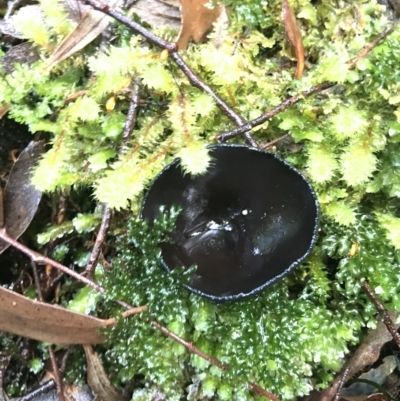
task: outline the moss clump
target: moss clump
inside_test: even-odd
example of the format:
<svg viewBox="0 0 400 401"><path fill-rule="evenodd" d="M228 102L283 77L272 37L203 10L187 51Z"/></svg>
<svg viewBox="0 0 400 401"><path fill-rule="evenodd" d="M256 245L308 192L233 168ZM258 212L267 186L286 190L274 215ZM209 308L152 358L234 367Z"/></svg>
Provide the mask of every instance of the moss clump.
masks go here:
<svg viewBox="0 0 400 401"><path fill-rule="evenodd" d="M394 308L398 308L400 284L398 277L399 266L394 249L386 240L377 221L364 215L351 230L344 230L331 223L323 224L324 232L313 254L300 270L291 274L280 283L249 300L217 305L190 293L181 286L186 277L178 274L169 275L161 268L161 253L154 245L161 241L163 231L172 228L171 221L163 217L152 228L145 222L131 220L119 255L113 263L114 270L107 275L104 283L112 298L120 298L135 305L148 304L150 314L123 321L107 333L111 347L106 353L109 361L115 361L112 370L117 383L127 383L138 373L143 374L150 393L153 385L159 386L170 400L180 400L189 384L197 383L197 398L215 396L221 400L253 400L246 383L251 380L286 400L307 393L313 388L327 385L341 365L349 345L358 342L363 328L372 324L374 310L361 292L361 278L368 278L372 286L379 287L384 299L389 301ZM150 317L231 367L223 371L195 355L151 327L147 321ZM347 256L354 242L359 244L358 252L352 257ZM329 265L339 265L330 269L325 265L329 257Z"/></svg>

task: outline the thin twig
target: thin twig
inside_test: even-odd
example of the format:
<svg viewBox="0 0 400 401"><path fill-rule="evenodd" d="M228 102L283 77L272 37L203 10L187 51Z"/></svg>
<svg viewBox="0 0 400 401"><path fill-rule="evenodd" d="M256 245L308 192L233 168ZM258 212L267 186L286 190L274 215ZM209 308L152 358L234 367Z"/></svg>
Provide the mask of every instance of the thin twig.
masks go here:
<svg viewBox="0 0 400 401"><path fill-rule="evenodd" d="M55 261L28 248L12 238L6 233L4 229L0 229L0 239L1 239L30 257L33 263L48 264L75 278L81 282L88 285L103 294L106 294L105 288L99 285ZM210 356L200 350L192 344L183 339L156 321L149 321L149 323L165 334L186 347L189 351L194 353L222 369L226 369L229 368L217 359ZM148 306L134 307L123 301L116 300L114 301L128 310L122 314L123 318L136 313L146 312Z"/></svg>
<svg viewBox="0 0 400 401"><path fill-rule="evenodd" d="M64 397L62 381L58 367L57 362L52 344L49 347L49 353L53 371L54 380L56 384L58 400L61 401L65 401L65 397Z"/></svg>
<svg viewBox="0 0 400 401"><path fill-rule="evenodd" d="M28 256L33 262L40 264L48 264L65 273L83 283L93 288L102 294L106 293L105 288L95 283L91 280L74 271L63 265L43 255L36 252L25 246L9 236L4 229L0 229L0 239L17 249L21 252ZM125 302L120 300L115 300L115 302L122 306L126 309L134 308Z"/></svg>
<svg viewBox="0 0 400 401"><path fill-rule="evenodd" d="M167 41L154 34L139 24L133 21L129 18L109 6L105 3L99 0L84 0L84 2L90 5L95 9L104 13L112 17L123 24L141 35L145 38L150 42L164 49L168 49L169 53L177 50L176 43Z"/></svg>
<svg viewBox="0 0 400 401"><path fill-rule="evenodd" d="M335 396L333 399L333 401L338 401L339 397L340 397L340 393L347 378L349 372L349 368L346 368L343 372L340 378L340 380L336 390Z"/></svg>
<svg viewBox="0 0 400 401"><path fill-rule="evenodd" d="M223 370L229 369L228 365L224 364L219 360L205 353L196 347L194 344L183 339L171 331L167 328L155 321L150 321L150 324L155 327L163 333L177 342L182 345L191 352L199 356L216 366Z"/></svg>
<svg viewBox="0 0 400 401"><path fill-rule="evenodd" d="M88 278L92 280L94 275L95 267L99 257L103 243L105 239L109 226L111 217L111 210L108 205L105 204L104 207L102 217L101 225L97 234L95 243L93 247L86 266L84 273Z"/></svg>
<svg viewBox="0 0 400 401"><path fill-rule="evenodd" d="M365 46L357 55L357 56L347 62L348 64L348 69L350 70L354 69L357 63L369 53L384 39L390 34L392 33L396 25L392 25L388 27L382 32L370 43Z"/></svg>
<svg viewBox="0 0 400 401"><path fill-rule="evenodd" d="M54 380L49 380L41 385L37 388L29 393L21 397L18 401L30 401L33 399L40 398L38 397L56 388L56 384Z"/></svg>
<svg viewBox="0 0 400 401"><path fill-rule="evenodd" d="M277 396L262 388L252 382L248 382L248 385L249 389L256 393L257 395L261 396L266 397L272 401L280 401L280 400Z"/></svg>
<svg viewBox="0 0 400 401"><path fill-rule="evenodd" d="M242 125L237 127L230 131L221 132L217 138L221 141L225 141L238 135L242 135L246 132L250 131L253 128L264 123L273 117L282 112L299 101L324 90L336 85L336 82L324 82L300 93L301 94L290 97L274 108L266 113ZM394 30L395 26L393 25L389 26L381 33L369 44L362 49L356 57L348 61L348 67L350 70L355 68L356 64L371 51L385 38Z"/></svg>
<svg viewBox="0 0 400 401"><path fill-rule="evenodd" d="M36 263L32 260L31 261L31 265L33 273L34 280L36 288L37 293L37 297L40 302L44 302L42 291L41 289L39 277Z"/></svg>
<svg viewBox="0 0 400 401"><path fill-rule="evenodd" d="M91 279L93 279L95 267L100 254L102 245L105 239L109 226L112 212L110 207L105 203L103 207L103 212L101 225L97 235L96 240L94 245L84 272L85 276ZM139 103L139 84L134 81L131 96L131 100L122 136L122 140L119 153L123 152L132 134L133 129L136 123L136 120Z"/></svg>
<svg viewBox="0 0 400 401"><path fill-rule="evenodd" d="M138 110L139 102L139 84L135 81L133 85L130 104L125 122L124 128L122 136L122 140L121 144L120 151L123 151L130 139L132 135L133 130L136 123L136 119Z"/></svg>
<svg viewBox="0 0 400 401"><path fill-rule="evenodd" d="M255 127L264 123L273 117L282 112L303 99L334 86L337 83L331 82L324 82L302 92L298 95L295 95L287 99L273 109L262 115L253 120L249 121L245 124L237 127L229 131L221 132L217 137L218 140L223 142L236 136L241 135Z"/></svg>
<svg viewBox="0 0 400 401"><path fill-rule="evenodd" d="M149 311L148 310L148 306L146 305L142 306L129 309L128 310L121 313L121 317L125 319L126 318L130 316L145 312ZM117 324L117 319L115 318L110 318L105 320L104 321L104 326L113 326Z"/></svg>
<svg viewBox="0 0 400 401"><path fill-rule="evenodd" d="M261 144L261 148L266 149L270 148L271 147L277 143L278 143L286 139L291 137L291 135L289 134L284 134L284 135L273 140L267 143L263 144Z"/></svg>
<svg viewBox="0 0 400 401"><path fill-rule="evenodd" d="M393 321L389 315L389 313L382 303L380 301L375 293L365 280L362 286L364 290L368 296L375 306L385 325L392 336L397 345L400 347L400 336Z"/></svg>
<svg viewBox="0 0 400 401"><path fill-rule="evenodd" d="M243 124L246 124L246 121L229 106L227 104L222 98L220 98L212 88L197 77L180 55L179 53L175 52L170 55L171 59L175 61L176 64L186 76L191 84L193 86L201 90L206 93L212 98L223 113L233 122L238 126L243 126ZM257 143L251 136L248 132L243 132L244 137L249 144L254 147L258 147Z"/></svg>
<svg viewBox="0 0 400 401"><path fill-rule="evenodd" d="M7 234L4 228L0 230L0 239L6 242L26 255L34 262L38 264L48 264L65 273L83 283L95 289L101 293L105 294L105 289L99 285L88 279L84 277L78 273L59 263L45 256L34 251L20 243L11 237Z"/></svg>
<svg viewBox="0 0 400 401"><path fill-rule="evenodd" d="M64 373L66 368L67 362L69 357L72 353L75 348L75 345L70 345L72 346L68 346L68 347L62 358L61 363L59 370L62 373Z"/></svg>
<svg viewBox="0 0 400 401"><path fill-rule="evenodd" d="M211 96L223 113L232 121L237 125L241 126L247 122L229 106L223 99L219 97L213 89L202 81L190 68L177 51L176 43L166 41L125 16L121 13L111 8L106 4L98 0L83 0L94 8L112 17L124 25L143 36L145 39L163 49L168 49L170 57L187 77L192 85ZM257 143L246 130L243 134L247 142L252 146L257 147Z"/></svg>
<svg viewBox="0 0 400 401"><path fill-rule="evenodd" d="M58 400L61 401L65 401L63 390L62 380L60 374L58 367L57 362L53 348L50 344L48 348L49 349L49 353L53 371L54 379L56 384ZM44 302L42 291L41 289L39 277L36 263L31 259L31 264L37 293L37 297L40 302Z"/></svg>

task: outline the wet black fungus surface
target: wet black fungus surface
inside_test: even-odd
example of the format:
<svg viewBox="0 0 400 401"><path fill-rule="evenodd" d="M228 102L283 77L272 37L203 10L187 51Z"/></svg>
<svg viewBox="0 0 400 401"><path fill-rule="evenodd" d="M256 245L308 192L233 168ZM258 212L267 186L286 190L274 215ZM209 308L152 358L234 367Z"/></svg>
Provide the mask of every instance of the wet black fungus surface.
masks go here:
<svg viewBox="0 0 400 401"><path fill-rule="evenodd" d="M163 259L168 272L179 266L189 267L195 264L197 268L191 277L188 288L198 294L218 302L251 296L277 281L304 260L314 245L318 228L319 210L314 191L306 180L298 171L271 153L238 145L218 145L210 147L212 163L205 175L195 176L184 174L177 159L164 169L155 179L146 196L142 210L142 217L152 222L158 216L160 206L180 205L183 210L176 223L175 231L169 234L173 242L161 244Z"/></svg>

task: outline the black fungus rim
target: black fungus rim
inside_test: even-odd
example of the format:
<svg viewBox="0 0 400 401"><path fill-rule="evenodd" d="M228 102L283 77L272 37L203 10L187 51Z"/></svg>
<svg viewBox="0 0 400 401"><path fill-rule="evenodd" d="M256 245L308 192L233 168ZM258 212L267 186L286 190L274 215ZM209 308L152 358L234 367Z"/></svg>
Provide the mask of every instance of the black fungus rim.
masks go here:
<svg viewBox="0 0 400 401"><path fill-rule="evenodd" d="M280 274L269 280L260 286L247 293L240 293L235 295L223 296L218 296L210 295L191 287L192 286L186 284L183 286L193 293L202 297L218 303L247 299L254 296L275 283L291 272L309 256L317 241L320 217L320 210L316 194L313 188L301 172L284 160L280 158L274 153L261 149L238 144L217 144L207 146L208 149L221 148L242 148L261 153L271 155L278 161L282 163L291 170L298 174L299 177L305 181L315 202L315 206L316 214L314 223L314 227L312 239L310 245L305 254L294 262ZM176 158L159 173L156 176L149 187L144 197L140 214L140 217L143 221L143 213L149 193L152 187L162 176L164 172L174 167L180 163L180 158ZM163 258L162 260L163 266L168 273L172 273Z"/></svg>

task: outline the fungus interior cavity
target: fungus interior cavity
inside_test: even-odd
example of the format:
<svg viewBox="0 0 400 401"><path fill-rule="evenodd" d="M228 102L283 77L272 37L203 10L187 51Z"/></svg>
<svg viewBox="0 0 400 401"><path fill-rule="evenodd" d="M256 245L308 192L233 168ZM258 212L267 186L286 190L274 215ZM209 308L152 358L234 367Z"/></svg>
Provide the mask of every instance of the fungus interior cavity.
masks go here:
<svg viewBox="0 0 400 401"><path fill-rule="evenodd" d="M318 206L312 187L297 170L270 153L242 146L219 145L210 148L212 163L206 174L199 176L184 175L177 159L160 173L149 190L142 211L142 217L153 221L157 216L161 205L167 206L180 205L183 211L177 220L175 232L169 234L173 242L161 243L163 258L166 268L170 271L179 266L189 267L193 265L198 266L190 279L189 289L199 294L218 301L245 297L253 294L271 284L298 265L309 253L315 241L318 223Z"/></svg>

